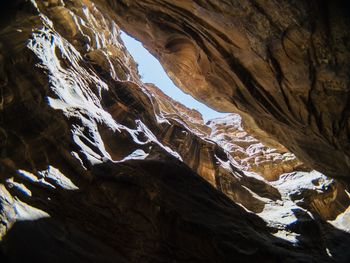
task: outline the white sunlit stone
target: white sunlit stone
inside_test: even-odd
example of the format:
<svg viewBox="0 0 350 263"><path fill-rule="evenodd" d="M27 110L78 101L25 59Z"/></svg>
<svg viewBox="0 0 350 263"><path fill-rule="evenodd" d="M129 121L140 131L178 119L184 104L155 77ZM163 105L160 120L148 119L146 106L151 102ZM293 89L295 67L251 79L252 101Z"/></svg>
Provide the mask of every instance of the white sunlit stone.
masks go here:
<svg viewBox="0 0 350 263"><path fill-rule="evenodd" d="M32 195L32 193L25 185L14 181L14 178L10 178L6 180L7 185L11 188L14 188L20 192L24 195L28 197L31 197Z"/></svg>
<svg viewBox="0 0 350 263"><path fill-rule="evenodd" d="M136 150L122 160L122 161L131 160L141 160L146 159L149 154L145 153L142 149L137 149L139 150Z"/></svg>
<svg viewBox="0 0 350 263"><path fill-rule="evenodd" d="M5 223L7 220L8 224L6 226L7 230L6 231L10 228L13 223L17 221L31 221L49 217L51 216L48 213L23 202L16 197L13 197L3 185L0 185L0 203L1 211L3 218L6 218ZM0 224L0 230L2 228Z"/></svg>
<svg viewBox="0 0 350 263"><path fill-rule="evenodd" d="M43 178L37 178L39 177L27 171L23 170L18 170L17 172L17 176L34 184L36 184L42 186L46 188L53 189L55 189L55 186L48 182Z"/></svg>
<svg viewBox="0 0 350 263"><path fill-rule="evenodd" d="M40 172L45 178L52 180L55 184L56 185L63 189L68 190L78 190L79 188L68 178L59 171L59 170L52 166L49 166L47 170Z"/></svg>
<svg viewBox="0 0 350 263"><path fill-rule="evenodd" d="M30 221L37 220L42 218L46 218L50 217L50 215L44 211L41 210L37 208L31 206L17 199L15 199L13 204L13 208L15 212L15 219L18 221Z"/></svg>
<svg viewBox="0 0 350 263"><path fill-rule="evenodd" d="M78 190L79 188L68 178L64 175L56 168L52 166L48 166L48 168L49 169L38 172L38 176L35 175L27 171L23 170L19 170L17 171L17 175L21 178L34 184L42 186L46 188L54 189L59 188L67 190Z"/></svg>

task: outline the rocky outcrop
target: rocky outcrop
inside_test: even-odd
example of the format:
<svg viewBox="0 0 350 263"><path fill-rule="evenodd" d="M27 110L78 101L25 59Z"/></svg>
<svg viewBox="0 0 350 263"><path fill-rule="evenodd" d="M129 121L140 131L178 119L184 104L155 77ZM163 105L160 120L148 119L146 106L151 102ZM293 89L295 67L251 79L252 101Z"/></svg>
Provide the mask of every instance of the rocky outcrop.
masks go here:
<svg viewBox="0 0 350 263"><path fill-rule="evenodd" d="M170 119L172 118L176 119L181 122L186 126L193 132L195 132L202 137L206 136L211 132L211 128L206 125L203 120L201 113L194 109L190 109L163 93L158 87L151 83L147 83L145 86L150 92L155 99L158 111L158 113L165 117Z"/></svg>
<svg viewBox="0 0 350 263"><path fill-rule="evenodd" d="M304 208L315 216L324 220L333 220L345 211L350 204L350 200L344 184L328 178L316 171L312 171L302 163L291 153L284 149L278 150L265 145L247 133L242 126L241 117L235 113L227 116L207 121L206 129L203 129L203 120L196 110L189 109L168 97L155 86L147 84L147 89L152 90L152 96L155 100L159 115L165 116L171 125L163 125L162 130L158 137L163 143L179 153L185 163L200 175L234 201L242 205L247 209L259 214L274 225L279 217L294 219L292 209ZM270 215L270 207L277 211Z"/></svg>
<svg viewBox="0 0 350 263"><path fill-rule="evenodd" d="M120 39L119 24L110 17L116 15L117 1L107 1L114 8L106 10L107 2L84 0L54 0L34 1L17 0L9 2L1 2L0 31L0 87L1 91L0 130L0 262L230 262L234 259L239 262L348 262L347 245L350 240L347 225L349 198L343 185L316 172L288 173L271 182L234 160L235 155L210 138L210 130L203 122L198 114L163 96L152 87L141 82L134 62ZM290 182L300 182L297 187Z"/></svg>
<svg viewBox="0 0 350 263"><path fill-rule="evenodd" d="M237 163L240 170L254 172L259 174L269 181L277 180L281 174L296 171L310 171L311 169L307 167L302 163L291 153L287 149L283 148L279 150L266 146L258 140L247 133L243 128L241 117L237 114L230 114L224 117L210 120L205 124L200 113L196 110L188 108L163 93L159 88L152 84L147 84L146 87L152 94L156 101L155 105L157 106L158 114L174 122L170 127L173 131L178 122L181 128L183 126L188 129L182 131L182 135L179 133L174 135L167 130L163 130L161 137L168 137L162 142L168 144L171 148L175 143L174 138L180 141L180 145L187 147L182 149L183 155L192 148L190 145L194 140L194 136L199 137L201 141L208 145L215 143L216 148L221 148L232 156ZM185 143L180 138L190 134L191 138ZM189 157L200 156L200 154L191 153ZM212 158L200 162L203 163L210 163ZM200 151L208 147L208 146L197 147ZM178 147L175 151L182 152ZM194 169L193 165L189 165Z"/></svg>
<svg viewBox="0 0 350 263"><path fill-rule="evenodd" d="M349 199L349 193L344 190L344 186L338 182L330 180L314 171L310 173L295 172L282 175L280 179L271 184L278 189L282 195L286 195L297 205L306 209L315 215L320 217L325 220L334 220L337 216L345 211L350 204Z"/></svg>
<svg viewBox="0 0 350 263"><path fill-rule="evenodd" d="M247 133L243 128L241 117L237 114L231 114L225 117L211 120L206 124L212 129L209 137L230 153L233 158L242 166L242 169L255 172L263 176L266 180L271 181L277 180L281 174L297 171L311 171L307 167L296 158L295 155L282 148L280 150L269 147L265 145L255 138Z"/></svg>
<svg viewBox="0 0 350 263"><path fill-rule="evenodd" d="M251 211L257 212L261 212L265 206L266 200L261 200L258 196L267 198L271 200L276 200L280 198L280 193L263 179L258 176L253 176L243 171L243 167L233 159L227 151L214 141L210 139L211 128L205 125L201 116L196 110L192 110L173 100L166 95L155 86L148 84L146 86L148 90L152 91L152 95L158 116L161 116L167 120L159 128L154 130L157 137L162 143L177 153L188 166L215 187L224 193L234 201L242 205Z"/></svg>
<svg viewBox="0 0 350 263"><path fill-rule="evenodd" d="M349 5L347 1L245 1L164 1L95 0L116 19L123 29L141 41L149 51L159 59L173 81L187 93L221 111L240 113L243 117L246 129L255 136L276 147L276 140L284 145L307 165L321 171L330 176L349 182L349 109L348 105L350 53L349 40Z"/></svg>

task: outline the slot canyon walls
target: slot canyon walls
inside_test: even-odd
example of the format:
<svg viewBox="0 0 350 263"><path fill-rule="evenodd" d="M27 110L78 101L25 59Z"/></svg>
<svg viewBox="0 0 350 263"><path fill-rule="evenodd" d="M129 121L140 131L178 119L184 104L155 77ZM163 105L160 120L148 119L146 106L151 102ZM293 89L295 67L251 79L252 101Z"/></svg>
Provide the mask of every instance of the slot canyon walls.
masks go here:
<svg viewBox="0 0 350 263"><path fill-rule="evenodd" d="M296 1L273 2L267 7L257 1L245 2L248 6L231 6L235 2L187 1L17 0L1 2L0 31L0 253L1 262L173 262L266 262L348 262L350 257L347 247L350 242L349 195L346 189L346 150L347 112L345 107L347 78L345 73L347 63L346 32L342 16L333 24L337 30L333 37L343 36L342 42L326 43L318 29L323 25L313 25L316 31L307 38L303 34L308 35L307 7ZM241 112L247 123L243 126L240 116L233 114L204 123L201 115L166 96L156 86L141 82L136 65L120 39L120 27L141 39L148 49L158 57L174 80L185 90L218 109ZM326 44L335 47L328 64L319 72L322 62L313 61L329 53L318 48ZM306 31L292 28L281 34L291 21L305 25ZM303 80L312 73L303 69L313 70L313 83L310 87ZM331 83L334 77L340 84L332 89L322 82ZM251 28L248 36L241 35L241 28ZM329 30L333 32L332 16L328 16ZM302 41L306 53L297 53ZM250 134L258 126L266 131ZM276 139L297 155L299 159L279 143ZM283 34L279 42L271 41ZM304 65L312 60L316 65ZM325 175L345 179L335 180ZM272 15L264 10L275 10ZM330 131L330 120L335 124ZM318 167L324 175L313 169Z"/></svg>
<svg viewBox="0 0 350 263"><path fill-rule="evenodd" d="M113 15L124 30L143 42L146 48L159 59L172 79L185 91L218 110L241 113L245 122L245 128L270 145L278 147L277 142L281 143L294 153L305 163L333 177L348 181L349 171L349 73L350 58L349 29L350 19L348 15L350 8L348 1L262 1L258 0L226 1L163 1L97 0L100 4L114 10Z"/></svg>

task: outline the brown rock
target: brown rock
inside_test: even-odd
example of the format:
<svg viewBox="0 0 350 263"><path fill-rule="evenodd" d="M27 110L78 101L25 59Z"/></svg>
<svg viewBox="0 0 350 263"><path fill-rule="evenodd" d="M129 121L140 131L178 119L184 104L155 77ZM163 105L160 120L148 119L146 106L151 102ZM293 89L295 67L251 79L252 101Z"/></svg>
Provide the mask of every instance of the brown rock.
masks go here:
<svg viewBox="0 0 350 263"><path fill-rule="evenodd" d="M103 1L75 0L26 1L19 0L0 3L0 72L2 104L0 113L0 262L230 262L234 259L239 262L348 262L347 245L350 239L343 221L348 217L347 203L346 192L341 184L334 183L330 191L321 188L330 184L327 178L318 185L313 184L311 194L302 188L289 188L288 174L272 184L257 174L243 170L227 151L206 136L208 129L202 123L199 115L164 96L154 94L140 81L135 64L120 40L118 26L111 18L121 1L108 1L113 7L106 10L94 5ZM179 68L194 67L193 42L173 37L167 48L172 52L179 52ZM236 29L231 30L227 28L235 37L234 44L242 50L250 39L241 37ZM202 90L203 78L194 71L193 77L201 85L192 87ZM299 195L290 195L296 189L307 198L301 208ZM311 217L310 211L316 216L318 212L326 218L336 218L330 224L321 218ZM230 9L213 5L222 15L230 14ZM325 196L333 199L322 206L317 202ZM224 73L210 76L221 83ZM208 59L206 64L208 72L214 69ZM132 3L123 0L125 8ZM187 8L192 8L190 2L184 2ZM318 172L314 178L324 178ZM213 28L208 24L202 30ZM244 10L250 12L248 4Z"/></svg>
<svg viewBox="0 0 350 263"><path fill-rule="evenodd" d="M228 116L211 120L207 123L212 129L210 136L211 139L216 142L231 154L231 155L241 166L245 170L255 172L263 176L266 180L271 181L277 180L281 174L296 171L311 171L307 167L298 160L295 155L280 147L280 150L269 147L265 145L255 138L250 135L243 129L241 117L237 114L230 114Z"/></svg>
<svg viewBox="0 0 350 263"><path fill-rule="evenodd" d="M345 1L267 1L151 1L115 1L95 0L116 19L123 29L141 41L149 51L159 59L173 81L186 92L218 110L229 112L237 112L243 116L245 127L250 133L276 148L276 141L282 143L301 160L309 166L323 172L329 176L348 181L349 163L349 118L348 110L350 51L349 42L349 4Z"/></svg>

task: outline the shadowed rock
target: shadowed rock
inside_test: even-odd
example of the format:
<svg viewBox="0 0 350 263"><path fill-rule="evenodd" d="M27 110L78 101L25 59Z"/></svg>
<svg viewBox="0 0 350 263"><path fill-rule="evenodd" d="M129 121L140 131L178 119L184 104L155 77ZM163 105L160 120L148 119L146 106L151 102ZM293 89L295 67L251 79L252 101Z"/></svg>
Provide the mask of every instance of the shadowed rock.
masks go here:
<svg viewBox="0 0 350 263"><path fill-rule="evenodd" d="M343 184L330 179L315 171L305 172L293 171L287 174L266 176L270 181L242 166L235 156L219 143L210 138L210 127L205 125L197 113L168 98L140 80L136 64L122 43L118 23L125 23L114 15L127 16L129 11L117 12L129 6L137 14L142 6L146 14L154 18L148 8L152 1L135 2L131 1L50 0L38 1L1 2L0 37L0 245L0 262L233 262L347 262L349 256L344 247L348 239L349 196ZM172 61L180 68L186 66L194 84L192 88L200 91L205 83L197 73L196 63L216 53L215 49L208 49L193 56L193 40L175 35L165 44L168 54L178 53L178 61ZM192 32L199 30L204 34L195 38L197 42L212 29L212 16L205 8L216 10L224 19L232 11L208 2L182 2L189 9L202 5L197 16L208 16L208 24L192 27L187 23L180 24ZM180 21L183 15L192 20L193 14L184 10L178 12L175 4L158 2L160 10L158 17L163 24L159 40L160 50L169 27L164 21L163 12L168 7L169 22ZM209 60L206 66L210 76L226 93L222 80L232 73L216 70ZM242 39L234 44L242 50L246 47L246 40ZM218 53L223 51L213 37ZM218 37L231 41L217 30ZM136 25L130 15L129 27ZM223 102L228 107L234 102L227 96L229 103ZM226 69L225 61L216 60ZM259 105L270 110L271 104ZM156 34L154 26L147 32Z"/></svg>
<svg viewBox="0 0 350 263"><path fill-rule="evenodd" d="M245 1L151 1L96 0L100 7L109 12L118 22L124 30L141 41L149 51L158 58L174 82L186 92L218 110L229 112L237 112L242 115L247 131L278 149L277 141L284 145L306 164L330 176L349 182L348 176L350 168L349 155L349 70L350 64L349 27L350 23L348 13L350 9L348 1Z"/></svg>

